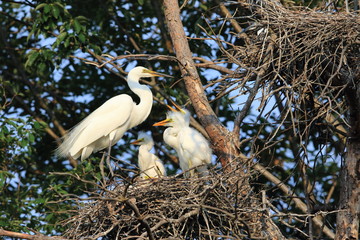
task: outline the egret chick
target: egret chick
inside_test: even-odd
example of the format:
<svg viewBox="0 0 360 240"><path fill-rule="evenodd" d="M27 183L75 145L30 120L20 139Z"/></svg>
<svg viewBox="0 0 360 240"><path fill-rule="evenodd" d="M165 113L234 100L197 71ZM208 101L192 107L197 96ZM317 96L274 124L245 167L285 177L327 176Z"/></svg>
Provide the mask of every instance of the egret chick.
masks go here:
<svg viewBox="0 0 360 240"><path fill-rule="evenodd" d="M108 147L107 163L109 166L111 174L113 175L112 169L110 165L110 153L111 147L119 141L126 131L138 125L147 119L152 107L153 101L153 96L151 90L146 86L139 83L140 78L145 78L157 76L170 77L171 76L155 72L143 67L134 67L129 73L127 77L127 83L129 87L140 99L140 103L136 104L130 96L126 94L122 94L111 98L93 112L73 128L70 131L64 138L63 142L57 149L56 154L61 157L66 157L70 156L76 159L80 157L82 161L87 158L94 152L99 151Z"/></svg>
<svg viewBox="0 0 360 240"><path fill-rule="evenodd" d="M159 158L149 151L153 148L154 144L152 137L144 132L140 131L138 134L138 139L135 141L131 142L131 144L135 144L140 145L138 155L138 164L141 171L141 172L140 176L144 179L153 178L158 178L164 176L166 176L166 172L163 164Z"/></svg>
<svg viewBox="0 0 360 240"><path fill-rule="evenodd" d="M209 143L202 134L193 128L189 127L190 121L190 113L185 109L181 109L178 111L171 111L167 113L167 118L160 122L154 124L153 126L168 126L163 135L164 140L167 144L175 149L179 157L179 163L180 167L183 171L187 171L191 168L197 167L197 171L204 175L207 170L207 164L210 164L211 162L212 151L209 145ZM190 175L194 177L194 172L190 170ZM185 176L188 177L188 173L185 173Z"/></svg>

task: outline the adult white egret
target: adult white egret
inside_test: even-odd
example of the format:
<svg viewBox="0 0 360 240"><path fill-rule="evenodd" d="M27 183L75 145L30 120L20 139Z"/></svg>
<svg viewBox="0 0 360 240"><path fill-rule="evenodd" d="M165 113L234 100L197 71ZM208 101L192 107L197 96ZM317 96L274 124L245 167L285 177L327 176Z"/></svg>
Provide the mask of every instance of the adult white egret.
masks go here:
<svg viewBox="0 0 360 240"><path fill-rule="evenodd" d="M202 134L193 128L189 127L190 119L190 113L185 109L179 109L179 111L173 110L167 113L167 118L160 122L154 124L153 126L169 126L164 132L163 136L166 143L177 151L179 158L179 164L182 170L185 171L189 170L191 168L197 167L198 172L205 174L204 172L207 170L207 164L210 164L211 162L212 151L209 145L209 143ZM193 176L194 172L190 170L190 175ZM188 173L185 173L185 176L188 177Z"/></svg>
<svg viewBox="0 0 360 240"><path fill-rule="evenodd" d="M154 144L152 137L144 132L140 131L138 134L138 139L135 141L131 142L131 144L135 144L140 145L138 155L138 164L141 171L140 175L143 179L154 178L158 178L164 176L166 176L166 172L164 166L162 162L157 156L149 151L153 148Z"/></svg>
<svg viewBox="0 0 360 240"><path fill-rule="evenodd" d="M59 147L56 152L58 156L65 157L70 156L76 159L80 157L82 161L95 152L104 149L108 146L108 151L107 162L112 173L110 165L110 153L111 147L119 141L127 130L136 126L143 122L149 116L153 102L153 96L151 90L146 86L139 83L139 78L146 78L156 76L171 77L171 76L155 72L143 67L134 67L129 73L127 79L127 83L129 87L140 99L140 103L136 104L130 96L126 94L122 94L111 98L93 112L78 124L64 137L64 141Z"/></svg>

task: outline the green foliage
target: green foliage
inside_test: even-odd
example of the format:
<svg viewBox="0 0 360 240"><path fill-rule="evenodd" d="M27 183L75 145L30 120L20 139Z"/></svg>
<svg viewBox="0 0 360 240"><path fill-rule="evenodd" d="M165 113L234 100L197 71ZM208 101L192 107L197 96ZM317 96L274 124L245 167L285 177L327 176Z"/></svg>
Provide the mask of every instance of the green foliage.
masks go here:
<svg viewBox="0 0 360 240"><path fill-rule="evenodd" d="M55 52L45 48L41 48L40 50L34 50L29 52L26 57L27 59L24 66L25 66L26 70L31 74L35 74L38 76L45 77L50 75L54 70L55 66L54 67L54 62Z"/></svg>
<svg viewBox="0 0 360 240"><path fill-rule="evenodd" d="M36 139L43 130L46 124L42 122L37 122L30 118L7 118L3 116L0 119L1 132L0 130L0 159L2 159L0 163L0 190L2 193L0 199L0 203L2 214L0 217L0 222L2 227L19 231L28 231L28 227L35 227L41 223L41 217L37 218L32 215L31 211L36 211L37 206L39 199L36 199L38 195L39 186L31 185L27 185L28 177L36 171L36 163L32 162L31 156L37 154L34 144Z"/></svg>

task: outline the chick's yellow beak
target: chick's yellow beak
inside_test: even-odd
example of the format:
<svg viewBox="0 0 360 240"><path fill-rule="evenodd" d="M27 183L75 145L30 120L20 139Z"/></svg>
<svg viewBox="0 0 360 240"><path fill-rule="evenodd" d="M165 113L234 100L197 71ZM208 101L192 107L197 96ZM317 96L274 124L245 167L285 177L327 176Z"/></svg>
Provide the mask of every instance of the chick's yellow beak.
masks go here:
<svg viewBox="0 0 360 240"><path fill-rule="evenodd" d="M144 139L142 138L140 139L138 139L132 142L130 142L130 144L137 145L141 143L141 141L142 143Z"/></svg>
<svg viewBox="0 0 360 240"><path fill-rule="evenodd" d="M171 105L166 105L168 109L174 112L178 112L170 106Z"/></svg>
<svg viewBox="0 0 360 240"><path fill-rule="evenodd" d="M155 126L163 126L173 121L171 120L173 119L165 119L165 120L158 122L152 125Z"/></svg>
<svg viewBox="0 0 360 240"><path fill-rule="evenodd" d="M177 108L175 109L174 110L171 106L167 105L166 105L171 111L176 112L180 112L184 114L185 114L185 111L180 107L173 102L172 101L173 105Z"/></svg>

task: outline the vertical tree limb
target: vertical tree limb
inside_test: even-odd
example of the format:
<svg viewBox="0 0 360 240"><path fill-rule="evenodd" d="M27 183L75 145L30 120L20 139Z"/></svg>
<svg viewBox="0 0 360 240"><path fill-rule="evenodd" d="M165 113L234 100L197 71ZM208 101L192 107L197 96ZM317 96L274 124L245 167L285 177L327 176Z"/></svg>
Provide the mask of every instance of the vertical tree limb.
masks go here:
<svg viewBox="0 0 360 240"><path fill-rule="evenodd" d="M350 76L348 80L349 85L346 91L346 97L349 108L349 123L351 127L348 131L348 137L346 145L347 152L346 152L341 172L340 183L340 200L339 205L340 211L337 216L337 230L336 239L358 239L359 235L360 201L360 129L360 84L351 84L357 81Z"/></svg>
<svg viewBox="0 0 360 240"><path fill-rule="evenodd" d="M180 63L180 69L183 76L187 91L196 112L201 122L209 136L213 147L214 152L218 157L223 167L228 166L239 156L239 152L234 143L239 139L234 139L233 135L219 120L210 105L205 94L194 62L192 57L192 53L185 34L183 25L181 21L178 1L174 0L164 0L164 12L169 31L173 44L176 56Z"/></svg>

